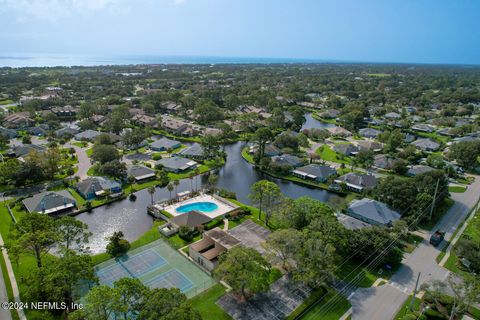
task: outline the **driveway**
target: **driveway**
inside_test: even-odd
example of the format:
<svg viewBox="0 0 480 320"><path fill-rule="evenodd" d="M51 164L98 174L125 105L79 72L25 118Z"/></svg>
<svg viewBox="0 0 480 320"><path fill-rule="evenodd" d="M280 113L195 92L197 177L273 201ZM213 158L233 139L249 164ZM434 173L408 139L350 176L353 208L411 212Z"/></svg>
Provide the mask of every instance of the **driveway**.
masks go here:
<svg viewBox="0 0 480 320"><path fill-rule="evenodd" d="M423 232L424 240L411 254L407 255L397 273L393 275L388 284L379 287L369 288L359 288L355 292L349 299L352 304L353 310L352 320L375 320L392 319L400 308L407 298L413 291L418 274L420 272L419 286L424 283L434 279L441 280L445 280L449 274L448 270L440 266L436 262L436 258L441 251L441 247L437 248L428 243L431 232ZM432 230L440 229L446 232L445 239L449 240L462 221L464 220L477 201L480 193L480 178L477 176L475 182L470 185L466 192L462 193L452 193L451 196L455 203Z"/></svg>
<svg viewBox="0 0 480 320"><path fill-rule="evenodd" d="M90 168L92 164L86 152L83 148L77 146L69 143L65 143L64 147L69 148L73 148L75 151L77 156L78 162L78 170L76 174L75 175L80 177L81 180L85 179L88 177L87 173Z"/></svg>

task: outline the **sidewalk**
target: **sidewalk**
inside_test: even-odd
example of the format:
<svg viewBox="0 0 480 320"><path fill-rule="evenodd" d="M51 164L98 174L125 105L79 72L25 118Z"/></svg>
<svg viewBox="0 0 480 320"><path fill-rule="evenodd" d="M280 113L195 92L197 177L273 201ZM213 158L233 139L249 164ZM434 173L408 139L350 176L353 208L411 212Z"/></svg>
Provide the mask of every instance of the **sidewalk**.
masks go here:
<svg viewBox="0 0 480 320"><path fill-rule="evenodd" d="M8 273L11 284L15 302L21 302L19 294L19 291L16 280L10 260L7 253L6 249L2 249L3 256L5 261L7 272ZM19 309L17 310L20 320L27 320L27 319L23 310L24 309ZM4 242L2 237L0 234L0 247L4 246ZM4 319L0 311L0 319ZM7 319L12 319L10 318L4 318ZM2 281L3 283L3 278Z"/></svg>

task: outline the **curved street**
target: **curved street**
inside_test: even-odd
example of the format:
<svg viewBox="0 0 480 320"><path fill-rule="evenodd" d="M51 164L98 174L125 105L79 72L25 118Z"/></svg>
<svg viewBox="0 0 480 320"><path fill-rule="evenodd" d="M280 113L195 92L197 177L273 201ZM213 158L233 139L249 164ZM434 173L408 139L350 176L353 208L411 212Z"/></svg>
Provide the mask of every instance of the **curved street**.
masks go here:
<svg viewBox="0 0 480 320"><path fill-rule="evenodd" d="M439 229L446 232L445 237L446 241L450 240L454 232L464 220L478 201L480 193L480 180L477 175L475 180L464 193L451 193L451 197L455 202L454 204L430 232L423 232L424 239L413 252L405 257L402 265L396 273L385 286L366 288L359 288L349 298L353 309L352 320L376 320L393 319L396 314L410 294L412 294L419 271L420 273L419 287L424 283L434 279L443 280L447 278L449 271L443 267L439 266L436 261L436 257L440 254L442 247L435 247L429 244L429 239L432 232Z"/></svg>

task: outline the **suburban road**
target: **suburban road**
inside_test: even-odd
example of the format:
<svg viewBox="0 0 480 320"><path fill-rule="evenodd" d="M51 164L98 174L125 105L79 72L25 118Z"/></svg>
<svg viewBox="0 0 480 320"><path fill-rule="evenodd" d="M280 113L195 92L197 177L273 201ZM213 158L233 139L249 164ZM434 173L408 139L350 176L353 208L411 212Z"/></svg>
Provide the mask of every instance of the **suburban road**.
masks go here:
<svg viewBox="0 0 480 320"><path fill-rule="evenodd" d="M78 162L78 170L75 175L80 177L81 180L85 179L89 176L87 176L87 172L90 168L92 164L85 150L85 149L69 143L65 143L64 147L69 148L73 148L75 151L77 156Z"/></svg>
<svg viewBox="0 0 480 320"><path fill-rule="evenodd" d="M7 302L9 301L8 298L6 291L5 284L2 271L0 266L0 303ZM0 319L3 320L10 320L12 319L10 311L2 308L0 308ZM1 255L1 251L0 253Z"/></svg>
<svg viewBox="0 0 480 320"><path fill-rule="evenodd" d="M418 286L433 279L442 280L446 279L448 275L448 270L440 266L436 262L436 258L440 252L440 248L434 247L428 243L431 233L424 233L424 241L410 254L406 256L401 266L395 275L393 275L388 283L379 287L363 288L358 288L349 298L353 309L352 320L380 320L393 319L396 314L410 294L412 294L419 271L421 273ZM445 239L449 240L459 225L466 217L477 202L480 194L480 177L476 177L475 182L470 185L465 193L452 193L451 195L455 203L431 231L439 229L446 232Z"/></svg>

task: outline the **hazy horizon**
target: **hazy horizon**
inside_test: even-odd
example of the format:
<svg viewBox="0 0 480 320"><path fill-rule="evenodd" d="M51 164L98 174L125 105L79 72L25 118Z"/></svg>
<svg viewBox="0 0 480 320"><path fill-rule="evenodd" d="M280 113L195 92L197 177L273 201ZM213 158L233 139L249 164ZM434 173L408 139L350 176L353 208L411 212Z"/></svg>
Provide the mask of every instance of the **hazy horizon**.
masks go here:
<svg viewBox="0 0 480 320"><path fill-rule="evenodd" d="M0 18L2 25L0 32L0 56L41 55L46 52L52 52L56 55L79 55L93 57L133 56L202 57L224 57L248 59L263 59L373 63L439 64L480 65L480 29L478 23L480 12L480 1L451 2L430 0L418 1L393 0L389 1L372 0L358 1L353 0L325 1L304 0L292 1L282 0L245 1L220 0L0 0Z"/></svg>

